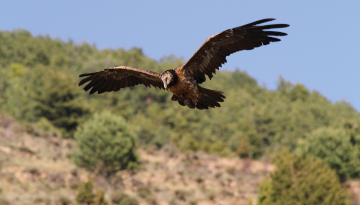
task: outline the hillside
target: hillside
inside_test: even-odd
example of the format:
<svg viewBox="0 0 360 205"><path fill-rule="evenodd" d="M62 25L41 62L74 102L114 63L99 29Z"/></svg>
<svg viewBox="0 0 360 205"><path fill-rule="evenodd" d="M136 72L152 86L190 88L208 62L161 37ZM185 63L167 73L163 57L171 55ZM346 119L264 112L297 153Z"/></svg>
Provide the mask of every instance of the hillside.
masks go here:
<svg viewBox="0 0 360 205"><path fill-rule="evenodd" d="M167 146L158 151L155 147L140 148L137 150L141 158L141 169L135 173L124 171L118 173L111 181L112 191L122 191L136 198L142 204L177 204L182 204L192 202L198 202L198 204L248 204L248 200L256 200L259 183L265 175L274 169L273 165L264 163L259 161L243 160L236 158L224 158L199 152L191 153L181 153L174 147ZM54 136L38 135L31 134L21 129L21 125L10 118L2 118L0 129L0 159L1 163L0 182L1 193L13 204L46 204L53 203L60 204L61 200L69 199L74 205L78 184L94 177L96 189L107 190L107 185L103 178L99 176L95 177L90 173L75 166L69 157L70 150L76 145L72 139L65 139Z"/></svg>
<svg viewBox="0 0 360 205"><path fill-rule="evenodd" d="M275 167L265 162L271 163L273 154L285 149L298 156L308 156L322 159L325 165L334 170L343 186L348 186L354 193L354 201L360 200L357 194L359 189L357 180L360 180L360 114L348 103L343 101L332 103L317 91L311 91L301 84L292 84L279 76L277 90L270 90L260 85L244 71L237 69L233 71L219 70L212 80L207 80L202 86L206 88L223 91L226 97L220 108L205 110L192 110L171 101L171 92L140 86L122 89L118 92L89 95L77 86L80 73L91 72L114 66L125 65L159 72L180 66L184 60L171 55L157 60L146 57L138 47L128 50L121 48L114 50L108 49L100 50L86 43L76 44L70 40L66 42L46 36L33 36L25 30L16 30L11 32L0 31L0 137L0 162L1 168L0 187L0 198L5 197L15 204L22 204L59 202L64 203L69 200L74 203L77 187L89 179L94 179L95 188L106 191L108 195L114 190L121 190L137 199L142 203L159 204L172 201L171 205L178 204L193 204L198 201L204 204L247 204L249 200L256 201L259 183ZM74 133L96 114L107 112L125 119L124 126L132 133L140 145L137 151L140 155L142 168L135 173L119 172L111 182L113 188L108 189L105 180L76 166L70 159L71 151L79 148L74 139Z"/></svg>
<svg viewBox="0 0 360 205"><path fill-rule="evenodd" d="M184 204L195 204L204 205L227 204L248 205L250 200L256 205L259 183L265 178L276 168L274 165L261 161L246 159L220 157L199 152L181 153L175 147L167 146L160 150L155 147L142 147L137 150L141 158L141 169L135 172L119 171L111 181L111 193L121 191L137 199L140 205L153 204L165 205ZM0 122L0 189L1 199L7 199L12 205L49 204L62 204L67 203L76 204L75 199L79 184L92 179L95 183L95 190L103 190L108 192L106 196L108 200L110 193L105 178L93 174L75 166L70 160L70 152L76 145L73 139L65 139L51 135L42 134L35 130L25 128L12 118L6 117L1 117ZM349 181L347 186L355 203L360 200L360 181Z"/></svg>

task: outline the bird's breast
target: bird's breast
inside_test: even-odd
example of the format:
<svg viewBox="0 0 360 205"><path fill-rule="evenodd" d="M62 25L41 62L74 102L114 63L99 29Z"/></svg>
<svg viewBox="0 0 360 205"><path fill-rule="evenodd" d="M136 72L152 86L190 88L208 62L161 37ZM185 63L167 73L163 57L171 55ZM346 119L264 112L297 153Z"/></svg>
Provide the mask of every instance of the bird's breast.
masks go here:
<svg viewBox="0 0 360 205"><path fill-rule="evenodd" d="M187 79L183 76L182 75L180 79L179 77L179 81L174 85L168 88L172 93L178 97L186 99L186 98L195 99L197 98L198 89L197 88L197 84Z"/></svg>

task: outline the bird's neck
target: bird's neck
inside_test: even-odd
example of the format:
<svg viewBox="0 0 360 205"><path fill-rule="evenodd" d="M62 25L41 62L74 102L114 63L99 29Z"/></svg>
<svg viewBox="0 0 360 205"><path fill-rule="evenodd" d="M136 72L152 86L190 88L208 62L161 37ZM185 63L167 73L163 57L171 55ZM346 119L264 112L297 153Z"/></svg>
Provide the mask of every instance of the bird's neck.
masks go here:
<svg viewBox="0 0 360 205"><path fill-rule="evenodd" d="M168 70L168 73L169 71L172 75L172 80L168 85L168 87L170 87L174 85L178 82L179 78L178 74L173 70Z"/></svg>

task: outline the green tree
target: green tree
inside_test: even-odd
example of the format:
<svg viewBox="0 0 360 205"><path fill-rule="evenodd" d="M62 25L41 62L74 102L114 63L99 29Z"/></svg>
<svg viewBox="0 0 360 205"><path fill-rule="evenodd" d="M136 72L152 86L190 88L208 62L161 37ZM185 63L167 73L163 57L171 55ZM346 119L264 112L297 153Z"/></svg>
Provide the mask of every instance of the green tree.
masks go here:
<svg viewBox="0 0 360 205"><path fill-rule="evenodd" d="M342 188L338 180L336 173L325 165L324 164L321 159L315 159L307 157L297 157L285 150L276 156L275 165L276 163L277 168L274 173L271 174L271 180L265 180L260 184L258 200L260 205L320 205L350 205L348 194L345 189Z"/></svg>
<svg viewBox="0 0 360 205"><path fill-rule="evenodd" d="M76 165L83 167L93 172L100 173L108 179L119 170L130 169L134 169L138 167L140 160L135 151L137 144L136 138L130 131L126 122L122 117L113 115L107 112L104 112L100 114L96 114L88 121L78 128L75 134L75 139L80 152L73 152L72 157Z"/></svg>
<svg viewBox="0 0 360 205"><path fill-rule="evenodd" d="M353 178L360 177L360 146L354 139L350 133L346 132L346 130L342 128L323 127L313 131L307 135L305 139L299 141L299 146L297 150L298 154L306 154L323 159L330 167L336 171L342 181L348 178Z"/></svg>

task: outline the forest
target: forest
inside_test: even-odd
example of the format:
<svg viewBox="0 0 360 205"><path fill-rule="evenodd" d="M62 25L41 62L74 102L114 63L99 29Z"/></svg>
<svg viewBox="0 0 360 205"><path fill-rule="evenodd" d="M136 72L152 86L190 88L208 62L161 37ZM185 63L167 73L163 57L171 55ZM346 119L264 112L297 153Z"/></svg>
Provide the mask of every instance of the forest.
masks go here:
<svg viewBox="0 0 360 205"><path fill-rule="evenodd" d="M91 133L122 132L121 137L134 139L134 143L120 146L129 146L154 147L159 150L170 145L184 153L195 153L199 151L223 157L257 160L271 159L279 168L289 159L298 164L299 172L308 168L303 164L313 163L325 170L319 172L336 177L337 190L342 190L348 180L360 180L360 115L349 103L342 101L333 103L320 93L314 90L309 90L302 84L292 84L279 75L276 90L270 90L263 86L245 72L237 68L233 71L219 70L212 80L207 80L202 87L223 91L226 98L220 108L205 110L193 110L171 101L171 92L139 85L114 92L90 95L78 87L79 74L97 71L109 67L124 65L159 72L178 67L184 63L184 59L171 55L165 56L157 61L144 55L141 48L123 49L99 49L85 42L77 44L69 40L65 41L47 36L33 36L27 30L0 31L0 116L12 116L29 132L34 132L34 128L65 139L75 139L84 154L86 148L82 149L83 144L87 144L86 140L95 141ZM294 190L281 192L281 186L273 180L286 183L279 173L273 172L272 181L265 181L260 185L259 204L296 204L289 201L302 200L303 195L297 197ZM126 156L132 162L122 162L124 165L103 169L88 164L92 159L80 156L73 153L74 164L100 173L109 178L118 170L134 169L141 160L137 155ZM305 204L335 204L328 201L339 200L338 204L348 204L346 194L328 200L323 194L315 197L324 202L309 201ZM281 202L281 193L293 198ZM124 154L117 160L124 159Z"/></svg>

